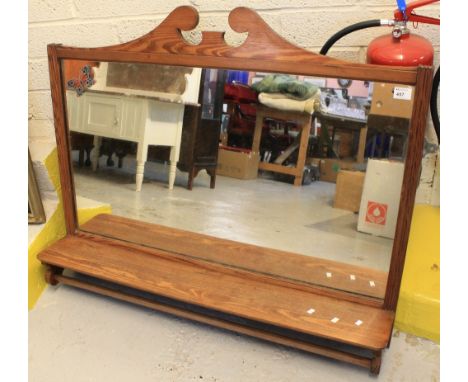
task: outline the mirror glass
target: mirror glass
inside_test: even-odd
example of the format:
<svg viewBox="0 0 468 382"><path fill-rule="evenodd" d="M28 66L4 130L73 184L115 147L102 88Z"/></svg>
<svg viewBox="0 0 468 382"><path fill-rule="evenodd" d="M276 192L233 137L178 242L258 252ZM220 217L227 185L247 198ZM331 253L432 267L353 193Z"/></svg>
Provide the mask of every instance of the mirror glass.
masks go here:
<svg viewBox="0 0 468 382"><path fill-rule="evenodd" d="M341 290L380 299L384 296L398 211L414 89L408 86L346 79L306 77L287 73L271 73L168 66L164 65L63 60L62 67L79 222L81 230L160 249L178 256L188 256L306 284Z"/></svg>

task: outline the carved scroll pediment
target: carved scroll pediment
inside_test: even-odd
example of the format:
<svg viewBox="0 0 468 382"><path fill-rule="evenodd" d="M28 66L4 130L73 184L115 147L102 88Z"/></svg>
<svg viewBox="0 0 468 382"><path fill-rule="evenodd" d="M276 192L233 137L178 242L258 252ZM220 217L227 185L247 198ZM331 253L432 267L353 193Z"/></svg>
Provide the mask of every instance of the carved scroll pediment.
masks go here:
<svg viewBox="0 0 468 382"><path fill-rule="evenodd" d="M289 42L275 32L259 15L256 11L246 7L239 7L232 10L229 15L228 22L233 31L247 34L245 41L238 46L229 45L225 39L225 32L213 31L201 31L201 41L197 44L187 41L181 31L187 32L192 31L199 25L199 12L192 6L181 6L172 11L162 23L147 34L141 37L123 44L105 48L111 50L122 49L127 51L143 53L158 53L240 58L277 59L282 57L300 59L306 56L314 55L327 62L342 62L339 60L312 53Z"/></svg>
<svg viewBox="0 0 468 382"><path fill-rule="evenodd" d="M290 43L274 31L254 10L244 7L239 7L232 10L228 18L229 24L233 31L248 35L239 46L228 45L225 38L226 32L202 31L200 43L188 42L182 32L194 31L199 23L199 15L197 10L190 6L181 6L172 11L155 29L136 39L122 44L97 48L77 48L54 45L50 49L56 49L58 57L65 58L110 61L152 63L198 67L212 67L230 69L290 73L317 76L393 82L403 84L414 84L416 79L416 69L405 67L389 67L348 62L314 53Z"/></svg>

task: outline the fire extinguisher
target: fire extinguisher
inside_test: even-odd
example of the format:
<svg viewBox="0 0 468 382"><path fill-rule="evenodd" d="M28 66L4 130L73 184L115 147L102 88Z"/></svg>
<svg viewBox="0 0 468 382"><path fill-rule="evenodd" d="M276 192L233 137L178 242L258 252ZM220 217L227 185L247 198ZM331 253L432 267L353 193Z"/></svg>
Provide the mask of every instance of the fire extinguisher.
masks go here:
<svg viewBox="0 0 468 382"><path fill-rule="evenodd" d="M438 0L419 0L406 4L406 0L397 0L398 9L394 10L394 18L389 20L383 19L370 20L357 23L349 26L336 33L328 39L321 49L320 54L326 55L329 49L341 38L353 32L367 28L385 26L393 26L392 33L375 38L368 46L367 53L367 63L372 64L399 66L407 66L432 65L433 61L434 51L432 45L426 38L410 32L407 26L407 22L411 22L415 25L421 23L440 25L440 19L415 14L414 9L433 3L440 1ZM437 136L440 144L440 122L437 109L437 98L440 79L440 65L435 74L433 84L430 105L432 119Z"/></svg>

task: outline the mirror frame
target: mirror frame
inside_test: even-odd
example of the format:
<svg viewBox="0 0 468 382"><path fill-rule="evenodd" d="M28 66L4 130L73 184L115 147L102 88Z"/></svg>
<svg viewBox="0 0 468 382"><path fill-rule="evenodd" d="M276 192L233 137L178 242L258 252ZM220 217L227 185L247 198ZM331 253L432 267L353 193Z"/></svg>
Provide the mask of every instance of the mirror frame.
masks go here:
<svg viewBox="0 0 468 382"><path fill-rule="evenodd" d="M414 86L414 103L408 137L408 143L397 223L384 300L378 307L385 310L395 312L402 278L416 192L419 183L425 131L433 73L432 67L391 67L347 62L313 53L290 43L275 33L255 11L244 7L234 9L229 15L229 24L236 33L248 32L245 41L237 47L226 45L223 32L202 32L201 42L195 45L186 41L181 32L196 29L200 17L194 7L182 6L171 12L168 17L149 33L132 41L112 46L91 48L79 48L53 44L47 45L54 120L58 151L61 185L67 235L91 236L79 229L71 160L69 149L69 132L66 114L66 101L61 68L61 59L118 62L133 62L208 68L232 69L351 79L400 84ZM364 296L356 296L352 301L364 304L371 304ZM342 292L343 299L350 299ZM336 296L340 297L340 292L336 292Z"/></svg>

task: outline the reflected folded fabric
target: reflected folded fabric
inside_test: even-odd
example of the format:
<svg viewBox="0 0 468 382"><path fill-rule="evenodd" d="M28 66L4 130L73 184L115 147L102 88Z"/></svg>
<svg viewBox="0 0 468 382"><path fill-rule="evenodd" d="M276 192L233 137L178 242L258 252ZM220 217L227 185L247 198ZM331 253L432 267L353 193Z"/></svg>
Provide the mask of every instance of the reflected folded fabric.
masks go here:
<svg viewBox="0 0 468 382"><path fill-rule="evenodd" d="M259 93L282 93L290 98L304 101L313 96L318 89L317 86L307 82L298 80L295 76L280 74L276 74L272 75L269 75L260 81L252 85L252 88Z"/></svg>
<svg viewBox="0 0 468 382"><path fill-rule="evenodd" d="M305 112L311 114L316 110L320 110L320 90L317 90L312 97L305 100L297 100L286 97L284 94L278 93L260 93L258 97L259 102L269 107L282 110L290 111Z"/></svg>

